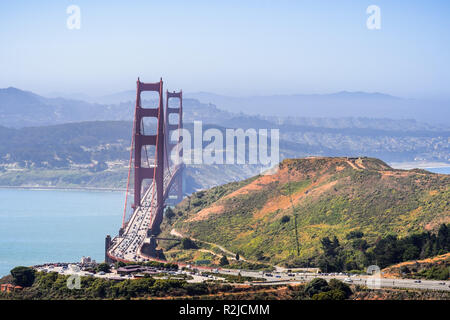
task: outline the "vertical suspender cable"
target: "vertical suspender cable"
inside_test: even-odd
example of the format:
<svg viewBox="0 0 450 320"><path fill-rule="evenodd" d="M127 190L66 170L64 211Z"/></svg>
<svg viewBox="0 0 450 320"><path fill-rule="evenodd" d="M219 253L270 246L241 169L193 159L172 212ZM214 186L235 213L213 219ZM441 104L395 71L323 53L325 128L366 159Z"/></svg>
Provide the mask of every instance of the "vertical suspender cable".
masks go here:
<svg viewBox="0 0 450 320"><path fill-rule="evenodd" d="M133 149L134 143L135 128L136 110L138 108L135 108L134 118L133 122L132 137L130 150L129 165L128 171L127 184L125 202L123 215L122 222L122 228L124 228L125 224L126 213L129 188L131 172L131 168L134 148Z"/></svg>

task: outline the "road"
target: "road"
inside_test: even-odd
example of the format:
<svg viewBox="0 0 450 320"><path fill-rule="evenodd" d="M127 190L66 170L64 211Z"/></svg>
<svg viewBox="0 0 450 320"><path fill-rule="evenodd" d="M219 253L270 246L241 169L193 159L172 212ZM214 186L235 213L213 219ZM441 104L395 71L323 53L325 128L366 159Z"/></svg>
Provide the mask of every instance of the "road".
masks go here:
<svg viewBox="0 0 450 320"><path fill-rule="evenodd" d="M147 260L141 255L140 250L147 237L147 230L151 228L153 224L157 210L156 192L155 185L153 180L150 186L144 195L140 206L136 208L127 224L121 237L118 236L113 239L109 250L109 254L117 258L129 261L135 261L139 262ZM166 190L173 176L171 170L178 170L178 168L173 168L171 169L166 169L164 173L164 190Z"/></svg>
<svg viewBox="0 0 450 320"><path fill-rule="evenodd" d="M338 275L326 275L301 273L294 273L296 276L288 276L288 274L283 272L277 273L265 273L253 271L249 271L228 269L221 269L218 273L237 275L240 273L242 276L259 278L263 278L267 281L263 282L253 283L253 285L293 284L296 284L308 282L315 278L322 278L328 281L334 278L351 284L369 286L378 284L372 277L368 276L352 275L354 276ZM450 281L420 280L420 282L415 282L418 280L408 279L401 279L379 278L379 288L406 288L428 290L435 290L450 291ZM272 276L267 276L267 274L272 274Z"/></svg>
<svg viewBox="0 0 450 320"><path fill-rule="evenodd" d="M255 278L264 278L266 281L247 282L247 284L262 286L275 285L290 285L306 283L316 278L322 278L328 281L332 279L337 279L348 283L348 284L368 286L372 283L370 276L351 275L353 276L339 275L327 275L298 273L294 273L295 276L289 276L286 272L274 273L270 273L271 277L266 273L251 271L228 269L216 269L217 274L208 276L198 273L193 274L193 271L184 271L180 270L174 274L174 276L183 274L193 277L186 282L200 283L209 280L224 280L220 274L238 275ZM374 288L400 288L428 290L450 291L450 281L421 280L416 282L418 280L406 279L397 279L379 278L379 287L371 287ZM69 264L68 268L56 267L49 265L36 268L37 271L54 272L67 275L77 274L81 276L90 276L114 280L134 279L134 276L121 276L116 273L94 274L85 271L81 271L75 264L71 265ZM162 274L166 270L159 270Z"/></svg>

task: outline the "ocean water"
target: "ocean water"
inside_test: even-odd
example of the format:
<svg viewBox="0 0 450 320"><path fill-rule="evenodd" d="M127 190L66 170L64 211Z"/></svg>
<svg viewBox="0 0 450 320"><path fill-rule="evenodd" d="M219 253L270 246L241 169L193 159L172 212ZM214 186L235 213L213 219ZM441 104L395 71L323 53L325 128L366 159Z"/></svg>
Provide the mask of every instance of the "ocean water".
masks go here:
<svg viewBox="0 0 450 320"><path fill-rule="evenodd" d="M446 174L450 174L450 167L442 167L438 168L429 168L425 169L425 170L436 173Z"/></svg>
<svg viewBox="0 0 450 320"><path fill-rule="evenodd" d="M123 210L124 192L73 191L47 190L0 189L0 276L7 275L12 268L19 265L29 266L46 262L72 262L79 261L82 256L90 256L98 261L104 261L104 241L106 234L116 235L120 226Z"/></svg>

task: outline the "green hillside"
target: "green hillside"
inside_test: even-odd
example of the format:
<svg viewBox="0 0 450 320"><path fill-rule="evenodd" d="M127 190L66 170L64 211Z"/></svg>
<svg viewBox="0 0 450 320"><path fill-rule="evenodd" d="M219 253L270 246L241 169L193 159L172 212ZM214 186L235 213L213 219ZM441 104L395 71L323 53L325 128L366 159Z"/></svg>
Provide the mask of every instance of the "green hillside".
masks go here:
<svg viewBox="0 0 450 320"><path fill-rule="evenodd" d="M289 159L282 162L277 172L271 175L258 176L238 183L232 183L196 193L187 198L174 209L174 213L162 225L163 235L176 231L184 236L220 245L232 252L239 252L243 257L254 261L286 264L299 260L306 261L322 253L324 248L323 238L336 236L342 248L362 242L368 247L391 235L402 238L415 233L436 232L440 225L450 222L450 176L431 173L423 170L394 170L380 160L371 158L317 158ZM299 249L297 256L297 238Z"/></svg>

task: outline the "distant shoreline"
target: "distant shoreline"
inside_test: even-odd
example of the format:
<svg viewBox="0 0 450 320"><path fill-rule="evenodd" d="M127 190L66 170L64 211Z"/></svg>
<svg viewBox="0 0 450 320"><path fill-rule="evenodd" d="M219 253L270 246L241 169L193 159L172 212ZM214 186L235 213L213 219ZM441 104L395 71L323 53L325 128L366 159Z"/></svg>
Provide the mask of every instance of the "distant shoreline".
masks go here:
<svg viewBox="0 0 450 320"><path fill-rule="evenodd" d="M72 191L95 191L116 192L123 192L127 190L124 188L112 188L90 187L62 187L40 186L16 186L0 185L0 189L14 189L35 190L56 190L65 191L63 190Z"/></svg>
<svg viewBox="0 0 450 320"><path fill-rule="evenodd" d="M394 162L388 163L392 168L397 169L411 170L412 169L422 169L443 168L450 168L450 163L440 162L427 162L423 161L425 162Z"/></svg>

